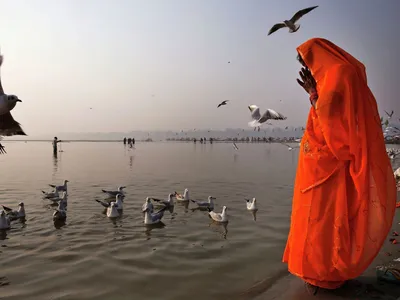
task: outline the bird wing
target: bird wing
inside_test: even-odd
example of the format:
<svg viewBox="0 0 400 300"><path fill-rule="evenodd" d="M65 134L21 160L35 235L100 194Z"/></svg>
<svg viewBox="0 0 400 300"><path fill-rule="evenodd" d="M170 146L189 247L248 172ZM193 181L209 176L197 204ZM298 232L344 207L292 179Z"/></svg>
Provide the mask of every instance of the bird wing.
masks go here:
<svg viewBox="0 0 400 300"><path fill-rule="evenodd" d="M385 113L388 114L386 115L390 117L390 115L385 109ZM382 117L381 120L383 119Z"/></svg>
<svg viewBox="0 0 400 300"><path fill-rule="evenodd" d="M221 214L217 213L213 212L215 211L210 211L212 212L209 212L209 214L212 218L213 220L217 221L221 221L222 219L222 218Z"/></svg>
<svg viewBox="0 0 400 300"><path fill-rule="evenodd" d="M110 207L110 203L109 203L96 199L96 202L100 203L103 207L107 208Z"/></svg>
<svg viewBox="0 0 400 300"><path fill-rule="evenodd" d="M11 213L12 211L12 209L3 205L2 206L6 213Z"/></svg>
<svg viewBox="0 0 400 300"><path fill-rule="evenodd" d="M217 108L218 108L224 104L221 103L219 104L218 104Z"/></svg>
<svg viewBox="0 0 400 300"><path fill-rule="evenodd" d="M152 214L151 213L152 221L154 222L158 220L161 220L162 216L163 217L165 209L166 209L164 206L163 208L156 212Z"/></svg>
<svg viewBox="0 0 400 300"><path fill-rule="evenodd" d="M286 27L287 26L283 23L278 23L274 25L273 25L271 29L269 30L268 35L269 35L282 28Z"/></svg>
<svg viewBox="0 0 400 300"><path fill-rule="evenodd" d="M1 75L0 77L0 95L4 95L4 91L1 83ZM3 57L4 56L0 55L0 68L3 62Z"/></svg>
<svg viewBox="0 0 400 300"><path fill-rule="evenodd" d="M2 115L0 115L0 135L4 136L25 135L26 135L24 131L22 129L20 125L21 124L16 121L15 121L10 112L7 113Z"/></svg>
<svg viewBox="0 0 400 300"><path fill-rule="evenodd" d="M2 154L6 154L7 152L6 153L5 148L0 142L0 156ZM2 138L0 135L0 140L1 142Z"/></svg>
<svg viewBox="0 0 400 300"><path fill-rule="evenodd" d="M318 7L319 6L314 6L312 7L311 7L300 10L294 14L294 15L290 20L291 22L296 23L301 17Z"/></svg>
<svg viewBox="0 0 400 300"><path fill-rule="evenodd" d="M280 143L283 145L288 146L286 147L291 148L293 147L285 143Z"/></svg>
<svg viewBox="0 0 400 300"><path fill-rule="evenodd" d="M149 198L152 200L158 202L162 202L165 200L154 198Z"/></svg>
<svg viewBox="0 0 400 300"><path fill-rule="evenodd" d="M286 118L286 117L279 113L271 109L267 109L267 110L259 120L260 123L262 123L268 120L268 119L279 120L285 120Z"/></svg>
<svg viewBox="0 0 400 300"><path fill-rule="evenodd" d="M251 111L251 115L253 120L259 120L260 118L261 117L259 108L256 106L255 106L256 108L255 109Z"/></svg>

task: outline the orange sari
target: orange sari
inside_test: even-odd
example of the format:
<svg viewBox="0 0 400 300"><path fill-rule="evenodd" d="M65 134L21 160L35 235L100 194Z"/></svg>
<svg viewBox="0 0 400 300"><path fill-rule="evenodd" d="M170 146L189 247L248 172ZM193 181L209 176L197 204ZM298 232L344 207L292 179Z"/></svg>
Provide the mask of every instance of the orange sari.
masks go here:
<svg viewBox="0 0 400 300"><path fill-rule="evenodd" d="M317 83L318 98L315 108L311 107L304 135L301 142L298 167L295 182L290 231L283 259L288 265L288 270L308 283L322 288L333 289L340 287L345 281L361 275L371 263L378 253L392 225L396 203L396 186L391 165L386 151L382 129L375 99L367 84L367 79L364 65L342 49L325 39L313 38L296 49L310 70Z"/></svg>

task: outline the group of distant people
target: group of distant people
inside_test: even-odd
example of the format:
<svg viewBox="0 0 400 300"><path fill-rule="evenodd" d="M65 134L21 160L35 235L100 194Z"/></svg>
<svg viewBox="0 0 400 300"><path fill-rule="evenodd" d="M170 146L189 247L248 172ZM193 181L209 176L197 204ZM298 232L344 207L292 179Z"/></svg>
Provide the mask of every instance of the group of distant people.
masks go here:
<svg viewBox="0 0 400 300"><path fill-rule="evenodd" d="M127 140L126 136L123 140L124 145L126 145L128 143L129 146L132 147L133 147L133 146L135 143L135 139L133 138L128 138Z"/></svg>
<svg viewBox="0 0 400 300"><path fill-rule="evenodd" d="M200 138L200 143L206 143L207 139L204 137L205 138ZM211 143L213 143L213 138L210 138L209 141ZM193 140L195 144L197 141L197 139L195 138Z"/></svg>

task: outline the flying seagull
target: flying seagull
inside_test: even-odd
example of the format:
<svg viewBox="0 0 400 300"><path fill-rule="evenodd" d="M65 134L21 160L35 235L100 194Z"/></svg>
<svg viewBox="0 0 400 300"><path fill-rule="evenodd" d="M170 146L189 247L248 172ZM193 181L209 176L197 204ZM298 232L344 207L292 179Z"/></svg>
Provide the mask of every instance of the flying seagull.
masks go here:
<svg viewBox="0 0 400 300"><path fill-rule="evenodd" d="M286 20L282 23L278 23L273 26L268 33L268 35L269 35L282 28L287 27L289 28L289 33L293 33L299 30L300 26L301 25L296 24L296 23L300 18L314 9L318 7L319 6L315 6L300 10L296 13L294 15L290 20Z"/></svg>
<svg viewBox="0 0 400 300"><path fill-rule="evenodd" d="M226 105L229 100L225 100L221 102L217 107L218 108L221 106Z"/></svg>
<svg viewBox="0 0 400 300"><path fill-rule="evenodd" d="M9 95L5 94L1 82L1 76L0 78L0 137L3 136L26 135L17 121L15 121L10 112L14 108L18 102L22 102L17 96L13 95ZM2 146L0 142L0 154L5 154L6 152L3 145ZM0 53L0 68L3 62L3 57Z"/></svg>
<svg viewBox="0 0 400 300"><path fill-rule="evenodd" d="M394 111L392 110L390 114L385 110L385 112L387 115L389 119L393 116Z"/></svg>
<svg viewBox="0 0 400 300"><path fill-rule="evenodd" d="M267 109L267 110L261 117L259 108L255 105L253 105L248 106L248 107L251 112L251 116L253 120L248 123L249 127L254 127L254 131L257 127L259 132L260 130L260 126L268 120L270 119L275 120L286 120L286 117L279 113L271 109Z"/></svg>

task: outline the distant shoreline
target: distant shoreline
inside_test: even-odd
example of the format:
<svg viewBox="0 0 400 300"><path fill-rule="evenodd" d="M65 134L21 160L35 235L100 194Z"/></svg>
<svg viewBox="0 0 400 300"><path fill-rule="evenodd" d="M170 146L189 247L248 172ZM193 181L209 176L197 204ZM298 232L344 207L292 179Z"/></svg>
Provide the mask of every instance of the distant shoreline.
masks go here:
<svg viewBox="0 0 400 300"><path fill-rule="evenodd" d="M202 144L225 143L255 143L298 143L297 141L284 139L280 140L274 140L270 141L258 140L249 141L243 140L216 140L214 139L212 143L208 140ZM64 143L76 143L74 142L80 143L85 142L102 143L100 142L107 143L123 143L123 140L63 140ZM158 142L179 143L194 143L194 140L160 140L156 141L150 140L136 140L136 142L143 142L147 143L152 142ZM2 140L2 143L15 142L52 142L52 140ZM393 145L400 144L400 141L385 141L385 145ZM202 143L198 140L195 142L200 144Z"/></svg>

